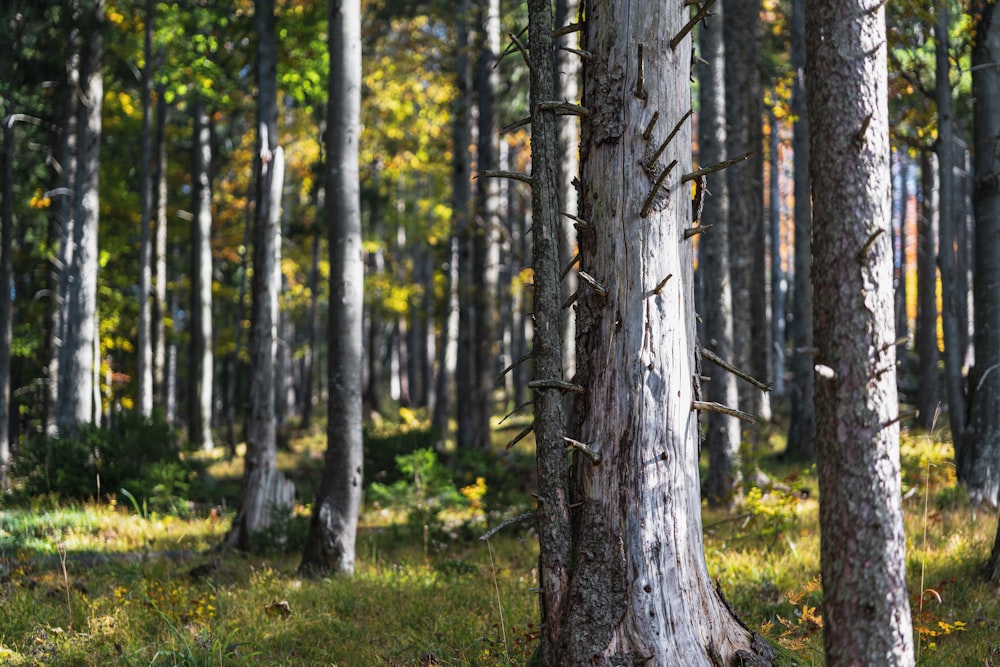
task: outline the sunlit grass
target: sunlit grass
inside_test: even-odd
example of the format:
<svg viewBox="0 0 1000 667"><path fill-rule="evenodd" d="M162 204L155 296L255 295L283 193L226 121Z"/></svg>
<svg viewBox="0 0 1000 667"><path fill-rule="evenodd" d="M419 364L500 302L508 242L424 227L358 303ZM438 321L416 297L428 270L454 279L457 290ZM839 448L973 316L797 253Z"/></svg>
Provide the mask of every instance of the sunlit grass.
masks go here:
<svg viewBox="0 0 1000 667"><path fill-rule="evenodd" d="M524 425L510 419L494 434L496 478L479 485L474 472L454 481L471 495L485 493L468 507L446 507L426 529L404 507L367 505L361 520L355 576L312 580L297 576L298 553L265 552L257 554L209 551L220 543L233 512L223 504L185 520L106 501L66 506L41 498L34 507L0 512L0 665L96 665L524 665L537 644L537 545L530 525L512 525L485 543L476 538L511 510L507 498L521 498L526 482L522 447L532 445L530 437L508 452L504 446ZM705 551L710 573L745 622L780 648L787 664L822 665L822 598L819 557L818 492L812 467L779 462L772 454L784 446L780 434L772 436L758 459L778 488L744 493L732 510L704 509ZM996 529L996 513L971 511L955 480L951 446L935 434L903 433L902 464L909 586L920 665L1000 664L997 588L984 580L981 572ZM299 483L320 473L325 436L316 430L283 448L278 463ZM383 424L372 428L375 446L388 448L373 466L391 466L396 445L425 446L397 426ZM210 473L238 485L242 466L219 453L210 462ZM310 498L305 492L295 510L301 521L308 515Z"/></svg>

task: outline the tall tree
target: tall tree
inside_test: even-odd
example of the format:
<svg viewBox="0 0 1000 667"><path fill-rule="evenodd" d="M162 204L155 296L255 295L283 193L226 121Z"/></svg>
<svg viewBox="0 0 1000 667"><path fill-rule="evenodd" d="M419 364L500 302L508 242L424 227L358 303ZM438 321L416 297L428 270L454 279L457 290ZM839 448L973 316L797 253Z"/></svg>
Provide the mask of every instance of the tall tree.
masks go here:
<svg viewBox="0 0 1000 667"><path fill-rule="evenodd" d="M572 216L576 216L578 209L577 179L579 170L579 145L580 137L578 118L568 115L557 119L559 130L560 183L561 195L559 201L561 214L560 221L561 234L559 250L561 270L575 260L577 249L575 221ZM557 49L558 98L575 104L579 100L580 57L570 49L578 47L578 32L574 31L567 36L569 48ZM563 309L562 355L564 375L569 378L575 377L575 337L576 333L574 309L567 307ZM555 25L558 30L579 20L580 5L579 0L555 0ZM562 299L564 304L570 302L578 287L576 271L567 271L562 282Z"/></svg>
<svg viewBox="0 0 1000 667"><path fill-rule="evenodd" d="M680 0L664 4L622 0L588 4L581 48L591 56L584 62L584 105L588 113L581 132L580 292L578 297L577 380L582 394L571 433L576 451L570 486L571 554L562 615L546 607L542 625L561 624L560 656L549 664L569 665L674 664L693 665L731 664L740 659L758 660L750 646L763 647L738 620L711 580L704 560L698 481L698 378L693 297L693 260L691 242L683 232L692 225L690 183L683 177L691 168L690 38L683 30L689 19L687 5ZM532 24L549 15L547 2L532 3ZM533 44L530 51L541 67L545 55ZM559 503L550 493L540 496L539 504Z"/></svg>
<svg viewBox="0 0 1000 667"><path fill-rule="evenodd" d="M733 354L733 307L729 255L729 190L725 173L713 179L709 189L707 177L698 184L703 198L702 224L711 225L711 230L701 238L699 249L699 270L702 275L704 298L700 306L703 323L703 345L723 359L731 359ZM724 162L726 146L726 108L725 47L723 38L724 4L716 4L713 9L715 17L700 30L701 58L708 63L700 69L699 85L698 160L703 168ZM709 455L708 473L703 486L703 493L711 504L729 504L741 481L741 464L740 457L741 429L736 417L711 411L706 416L707 427L704 445ZM706 400L734 408L740 404L735 376L714 364L708 369L712 376L705 388Z"/></svg>
<svg viewBox="0 0 1000 667"><path fill-rule="evenodd" d="M362 248L358 156L359 121L361 98L361 19L360 0L328 0L328 42L330 69L328 86L325 181L330 260L330 297L327 334L329 363L327 452L320 487L315 501L300 570L312 573L338 572L352 573L354 569L356 532L361 498L363 454L362 433L362 317L364 270Z"/></svg>
<svg viewBox="0 0 1000 667"><path fill-rule="evenodd" d="M529 42L531 58L530 95L531 117L532 253L535 334L533 338L535 439L539 497L544 499L536 511L539 534L539 564L540 598L544 629L540 645L541 663L547 665L562 664L560 645L566 604L567 584L570 565L570 536L567 457L565 451L563 401L560 388L563 378L561 291L560 286L560 193L559 130L553 110L544 106L556 99L555 57L552 34L553 13L549 0L532 0L529 4Z"/></svg>
<svg viewBox="0 0 1000 667"><path fill-rule="evenodd" d="M963 459L958 463L966 472L965 482L972 502L1000 503L1000 291L996 288L1000 279L1000 17L993 2L978 0L969 6L975 27L975 43L972 54L972 68L975 105L974 109L975 181L973 196L975 216L975 268L974 288L975 336L975 366L970 377L970 402L969 421L961 449ZM1000 580L1000 539L997 539L991 560L991 572L993 580Z"/></svg>
<svg viewBox="0 0 1000 667"><path fill-rule="evenodd" d="M189 440L193 446L208 451L213 448L212 422L214 363L212 306L212 214L211 163L212 157L211 122L201 90L192 92L191 108L193 117L192 176L193 215L191 224L192 254L190 349L188 407L188 424Z"/></svg>
<svg viewBox="0 0 1000 667"><path fill-rule="evenodd" d="M89 37L82 42L79 65L80 101L76 123L76 163L71 244L72 250L64 270L68 287L64 295L66 303L62 320L63 346L61 351L59 404L57 422L61 431L70 431L80 424L92 423L95 419L94 391L96 370L100 363L95 352L97 345L97 304L99 197L98 193L102 120L101 116L104 93L102 68L104 9L103 0L96 0L81 8L81 32Z"/></svg>
<svg viewBox="0 0 1000 667"><path fill-rule="evenodd" d="M917 400L918 422L924 429L931 430L937 415L940 396L938 367L940 358L937 329L938 313L936 290L937 285L936 248L939 212L938 164L937 157L932 151L922 150L921 155L921 195L917 231L917 315L915 323L915 345L918 357L918 395Z"/></svg>
<svg viewBox="0 0 1000 667"><path fill-rule="evenodd" d="M280 233L281 196L284 173L284 153L278 141L277 112L277 37L273 0L255 0L255 19L257 39L258 129L256 165L258 187L254 214L252 295L253 299L250 350L251 365L250 408L242 494L240 510L226 539L228 544L245 549L253 546L256 533L268 527L276 513L290 511L294 503L295 487L277 468L276 419L276 353L279 306L281 242Z"/></svg>
<svg viewBox="0 0 1000 667"><path fill-rule="evenodd" d="M13 209L14 153L14 116L9 116L3 119L2 132L3 136L2 153L0 157L0 178L2 178L2 192L0 192L0 489L6 489L9 482L7 474L11 453L9 432L10 404L11 397L10 350L13 316L12 310L11 285L13 263L12 256L14 230Z"/></svg>
<svg viewBox="0 0 1000 667"><path fill-rule="evenodd" d="M962 368L965 355L961 345L960 302L967 297L958 292L958 270L955 245L957 220L954 214L955 175L953 101L950 74L951 68L949 38L950 20L947 0L941 0L937 3L937 22L935 26L935 99L937 107L938 135L936 144L939 172L939 227L938 264L940 271L942 302L941 318L944 343L944 362L945 392L953 441L957 448L961 447L965 423L965 398ZM960 466L958 475L963 476L965 472Z"/></svg>
<svg viewBox="0 0 1000 667"><path fill-rule="evenodd" d="M809 172L809 127L806 91L805 0L792 0L792 25L791 64L793 69L792 110L795 119L793 124L794 234L794 278L792 312L791 409L786 454L788 458L806 461L812 460L814 456L815 415L814 406L814 367L811 268L812 263L811 248L811 206Z"/></svg>
<svg viewBox="0 0 1000 667"><path fill-rule="evenodd" d="M759 339L759 310L763 308L766 315L766 281L763 265L758 267L759 246L765 235L762 218L762 179L760 175L761 138L760 133L762 96L758 66L759 48L758 32L760 4L759 0L724 0L724 12L726 120L727 124L726 152L731 159L754 150L755 155L727 170L725 175L728 181L730 236L730 267L734 307L733 328L733 364L764 379L769 372L768 363L770 356L768 345ZM748 383L739 383L740 410L755 414L759 414L764 406L762 392ZM763 373L758 373L762 363Z"/></svg>
<svg viewBox="0 0 1000 667"><path fill-rule="evenodd" d="M142 124L141 129L141 225L139 255L139 303L137 347L138 357L137 372L138 378L137 405L141 416L151 416L153 407L153 354L151 322L152 318L151 290L152 280L152 240L151 225L153 196L152 133L153 53L152 43L154 31L155 7L153 0L146 0L145 11L143 62L141 89Z"/></svg>
<svg viewBox="0 0 1000 667"><path fill-rule="evenodd" d="M808 103L811 135L810 162L815 224L813 230L813 283L817 337L816 444L819 482L825 654L828 665L914 665L913 640L905 572L906 541L902 519L892 280L891 190L884 6L857 0L812 0L806 10Z"/></svg>

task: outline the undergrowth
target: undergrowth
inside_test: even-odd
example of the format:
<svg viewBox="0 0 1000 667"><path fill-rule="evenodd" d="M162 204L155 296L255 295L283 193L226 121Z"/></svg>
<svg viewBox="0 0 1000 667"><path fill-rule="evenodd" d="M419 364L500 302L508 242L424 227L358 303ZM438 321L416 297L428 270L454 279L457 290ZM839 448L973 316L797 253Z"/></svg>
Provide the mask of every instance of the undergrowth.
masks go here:
<svg viewBox="0 0 1000 667"><path fill-rule="evenodd" d="M478 538L488 527L530 506L531 456L507 452L499 438L495 452L477 457L433 449L430 434L413 424L395 428L384 424L366 432L370 478L357 546L356 576L310 580L297 576L298 552L309 517L309 488L320 468L322 437L292 438L279 463L300 487L299 504L255 553L216 551L233 515L231 495L207 496L205 503L181 516L110 495L74 502L44 494L0 512L0 665L400 665L509 666L527 664L538 644L536 538L530 525L514 524L483 543ZM746 489L731 510L704 509L705 549L710 573L746 623L780 648L785 664L822 665L822 608L816 480L812 467L791 465L764 455L759 464L775 483L767 489ZM950 446L924 434L904 434L902 452L904 505L908 544L907 564L919 665L1000 664L997 591L980 574L997 524L993 512L972 513L956 483ZM242 470L220 454L200 462L216 485L204 487L219 495Z"/></svg>

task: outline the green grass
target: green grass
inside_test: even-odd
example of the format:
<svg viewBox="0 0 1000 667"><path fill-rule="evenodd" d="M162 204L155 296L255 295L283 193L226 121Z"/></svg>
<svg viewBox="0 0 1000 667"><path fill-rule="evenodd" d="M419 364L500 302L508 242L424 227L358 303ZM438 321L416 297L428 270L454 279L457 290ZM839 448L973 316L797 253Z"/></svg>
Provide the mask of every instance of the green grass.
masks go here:
<svg viewBox="0 0 1000 667"><path fill-rule="evenodd" d="M428 530L406 517L405 508L368 506L361 520L355 576L311 580L297 576L298 554L274 550L253 554L209 551L221 541L232 513L224 510L185 520L104 502L65 505L42 497L32 506L0 510L0 665L432 665L524 665L537 644L536 543L530 525L512 526L485 543L475 538L509 506L522 510L527 500L524 478L530 475L530 439L509 453L502 447L519 428L497 434L497 455L483 462L464 460L453 452L441 455L455 473L456 486L472 485L477 475L488 475L482 506L454 507L440 513ZM918 434L903 437L903 484L908 542L907 564L920 665L1000 665L1000 600L981 572L997 526L994 512L971 512L956 488L949 444ZM816 480L812 470L783 463L764 452L760 467L792 490L745 494L731 511L704 509L705 545L709 570L745 621L782 649L789 661L799 665L823 665ZM385 425L369 432L370 468L392 482L394 455L426 444L419 434ZM314 434L294 439L281 456L281 466L306 488L320 472L322 439ZM222 508L241 472L240 464L217 458L209 467ZM295 523L301 529L309 508L299 506Z"/></svg>

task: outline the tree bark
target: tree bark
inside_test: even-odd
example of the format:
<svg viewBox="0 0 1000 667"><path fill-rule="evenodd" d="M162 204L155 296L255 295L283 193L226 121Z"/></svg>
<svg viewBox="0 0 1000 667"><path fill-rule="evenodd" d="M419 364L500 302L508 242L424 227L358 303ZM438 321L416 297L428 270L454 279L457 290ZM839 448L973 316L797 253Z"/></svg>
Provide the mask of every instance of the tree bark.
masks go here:
<svg viewBox="0 0 1000 667"><path fill-rule="evenodd" d="M827 665L843 665L914 665L913 642L905 569L906 540L903 526L900 489L899 424L896 384L892 274L891 191L884 7L859 0L814 0L806 7L808 99L811 135L810 162L815 221L813 236L813 282L817 336L816 443L820 497L821 565L823 584L824 643Z"/></svg>
<svg viewBox="0 0 1000 667"><path fill-rule="evenodd" d="M329 379L328 412L328 445L322 478L299 571L317 574L336 572L350 574L354 571L357 522L360 509L363 473L362 406L362 315L364 270L362 246L358 160L358 142L360 131L361 73L361 13L359 0L328 0L329 35L328 42L330 67L327 110L326 210L330 248L330 301L328 321Z"/></svg>
<svg viewBox="0 0 1000 667"><path fill-rule="evenodd" d="M166 401L167 330L166 326L167 300L167 155L165 139L167 107L162 87L157 93L157 103L155 141L156 165L153 178L155 184L153 208L155 213L155 234L154 257L155 272L151 330L152 334L154 391L155 402L165 409Z"/></svg>
<svg viewBox="0 0 1000 667"><path fill-rule="evenodd" d="M65 265L67 290L63 293L66 300L63 324L63 345L60 366L60 408L57 418L60 432L66 434L80 425L95 422L95 370L100 364L94 349L100 345L97 336L97 303L100 145L102 126L103 79L102 74L103 41L101 36L104 10L103 0L96 0L82 18L86 27L82 31L89 35L81 48L79 81L81 101L78 107L72 238L72 250L68 252L69 264Z"/></svg>
<svg viewBox="0 0 1000 667"><path fill-rule="evenodd" d="M560 208L560 270L566 269L577 253L576 224L572 216L576 216L578 211L578 195L576 182L579 172L579 144L580 140L579 119L571 115L557 117L559 132L560 194L559 202ZM558 99L577 103L580 94L579 85L581 62L579 55L561 48L556 51ZM575 308L568 307L563 309L562 326L562 340L563 372L566 378L575 377ZM579 20L579 0L555 0L555 25L557 29ZM569 270L562 282L561 293L562 303L567 303L578 289L577 271ZM578 48L578 32L573 32L566 38L571 48Z"/></svg>
<svg viewBox="0 0 1000 667"><path fill-rule="evenodd" d="M811 251L811 207L809 173L809 122L806 101L805 0L792 0L792 47L791 56L794 73L792 96L792 111L795 118L793 127L794 229L793 291L791 340L793 349L791 364L792 378L790 419L785 457L792 460L811 461L815 455L814 441L815 431L814 389L813 313L811 275L812 258Z"/></svg>
<svg viewBox="0 0 1000 667"><path fill-rule="evenodd" d="M938 221L938 172L936 155L926 149L921 156L921 188L922 194L918 220L917 259L917 316L915 324L915 344L918 357L918 395L917 400L918 422L923 429L931 430L937 417L940 395L938 365L940 356L937 329L938 311L936 293L937 281L936 248Z"/></svg>
<svg viewBox="0 0 1000 667"><path fill-rule="evenodd" d="M592 57L585 62L584 105L589 113L582 130L581 227L579 238L583 281L578 298L577 370L583 393L573 437L591 452L578 447L573 468L572 553L577 555L569 573L559 665L608 665L632 664L689 665L732 664L751 655L752 633L741 625L709 577L703 554L698 476L699 420L691 402L699 398L693 296L692 245L683 232L692 225L691 187L681 176L691 171L690 76L691 37L678 38L675 49L668 44L688 20L688 10L680 0L663 4L631 0L588 4L583 47ZM643 47L643 68L637 64L640 43ZM661 143L667 143L658 159L653 154ZM665 142L674 125L679 129L669 142ZM655 111L660 119L648 132Z"/></svg>
<svg viewBox="0 0 1000 667"><path fill-rule="evenodd" d="M550 0L530 0L529 5L529 41L532 67L530 76L532 184L532 253L535 331L533 353L535 383L542 383L534 392L534 423L539 501L536 517L539 533L539 572L543 634L539 649L543 665L559 665L559 645L566 599L570 546L568 475L562 390L553 385L563 380L562 317L560 282L560 188L559 133L554 110L543 105L556 99L555 55L552 34L553 17Z"/></svg>
<svg viewBox="0 0 1000 667"><path fill-rule="evenodd" d="M137 406L140 414L145 417L151 416L153 407L153 355L151 335L152 306L150 302L152 278L151 262L152 254L151 214L153 198L152 133L151 128L153 81L154 70L152 45L155 17L155 3L151 0L145 0L145 16L142 82L141 161L141 227L139 247L139 294L137 351L138 355L137 372Z"/></svg>
<svg viewBox="0 0 1000 667"><path fill-rule="evenodd" d="M782 263L782 239L780 173L780 135L777 118L772 107L767 112L770 129L768 158L769 176L769 237L770 257L771 335L772 367L770 371L773 381L773 389L769 394L782 399L786 394L785 375L785 361L787 282Z"/></svg>
<svg viewBox="0 0 1000 667"><path fill-rule="evenodd" d="M965 459L958 464L966 473L966 485L973 503L985 502L995 506L1000 502L1000 291L996 288L1000 279L1000 68L1000 18L995 3L979 0L970 7L976 26L976 38L972 55L974 100L974 137L975 151L973 203L975 215L975 267L974 292L975 334L974 341L976 365L970 379L970 416L962 448ZM994 546L990 567L993 580L1000 580L1000 538Z"/></svg>
<svg viewBox="0 0 1000 667"><path fill-rule="evenodd" d="M965 296L957 292L958 272L955 248L955 235L956 220L954 214L955 173L953 104L950 77L949 29L950 23L946 2L939 2L937 9L937 22L935 26L935 97L938 115L938 134L936 149L939 165L939 236L938 257L942 294L942 318L945 389L952 439L957 451L961 448L966 416L963 370L964 352L961 347L960 302ZM966 472L959 468L960 477Z"/></svg>
<svg viewBox="0 0 1000 667"><path fill-rule="evenodd" d="M728 179L724 173L699 184L704 200L701 223L712 228L701 237L699 244L699 270L702 274L703 296L700 307L703 324L703 345L725 360L733 359L733 303L730 270L730 229ZM701 67L699 80L700 108L698 120L698 163L705 168L726 160L726 106L725 47L723 39L724 3L714 5L712 21L700 31L701 56L708 64ZM708 450L709 463L707 476L703 484L703 494L711 505L726 505L732 502L742 480L740 451L741 429L738 420L734 417L715 412L705 414L706 427L704 446ZM704 387L706 400L734 408L739 406L737 377L714 364L704 369L712 378Z"/></svg>
<svg viewBox="0 0 1000 667"><path fill-rule="evenodd" d="M255 0L255 18L257 37L258 91L258 183L254 222L252 295L253 305L250 346L251 375L249 416L242 496L240 510L226 539L228 545L244 549L253 548L256 534L268 527L279 513L289 514L294 504L295 487L277 468L276 421L276 356L279 307L281 248L280 220L284 167L283 151L278 141L277 116L277 38L273 0Z"/></svg>
<svg viewBox="0 0 1000 667"><path fill-rule="evenodd" d="M3 119L3 134L2 157L0 161L0 174L2 174L2 192L0 192L0 491L9 488L8 468L11 456L9 419L11 412L11 396L10 349L13 317L11 293L12 270L13 264L12 256L14 229L13 214L14 148L14 118L10 116Z"/></svg>
<svg viewBox="0 0 1000 667"><path fill-rule="evenodd" d="M209 452L214 446L211 426L214 368L212 306L212 259L211 246L212 224L210 172L212 155L211 140L211 122L203 99L197 91L192 97L192 112L194 121L193 172L192 264L190 345L191 355L189 367L188 422L189 439L193 447Z"/></svg>

